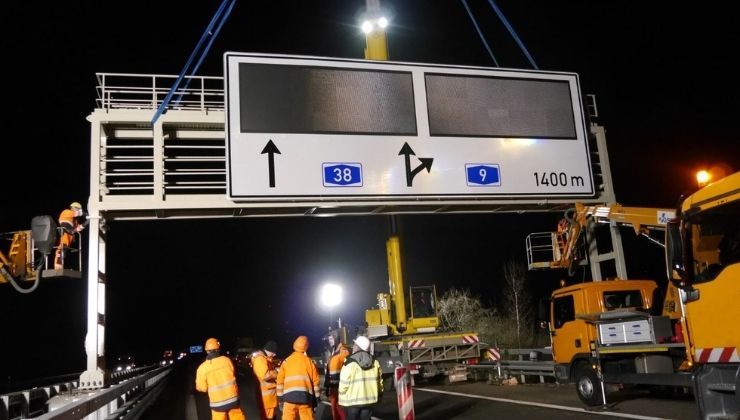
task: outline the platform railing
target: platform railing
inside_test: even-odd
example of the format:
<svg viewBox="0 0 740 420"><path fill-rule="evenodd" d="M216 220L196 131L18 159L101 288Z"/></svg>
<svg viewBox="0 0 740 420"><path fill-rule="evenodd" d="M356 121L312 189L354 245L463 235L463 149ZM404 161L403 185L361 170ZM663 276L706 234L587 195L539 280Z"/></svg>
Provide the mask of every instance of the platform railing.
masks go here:
<svg viewBox="0 0 740 420"><path fill-rule="evenodd" d="M157 109L167 95L177 79L178 75L142 74L112 73L96 73L97 84L96 88L97 94L96 105L97 109ZM168 109L209 111L208 110L224 110L224 90L223 77L209 76L186 76L173 96L173 100L168 104Z"/></svg>

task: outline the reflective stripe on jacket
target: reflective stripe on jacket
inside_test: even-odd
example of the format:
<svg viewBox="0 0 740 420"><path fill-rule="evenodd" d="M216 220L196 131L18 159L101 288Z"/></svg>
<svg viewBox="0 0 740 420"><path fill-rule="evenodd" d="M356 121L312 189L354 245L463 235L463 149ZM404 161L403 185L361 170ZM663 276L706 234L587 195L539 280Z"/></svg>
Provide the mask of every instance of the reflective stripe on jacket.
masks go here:
<svg viewBox="0 0 740 420"><path fill-rule="evenodd" d="M239 395L233 365L228 357L223 356L219 356L214 358L205 360L197 369L195 386L197 390L203 392L208 392L211 409L218 411L225 411L238 405L239 403Z"/></svg>
<svg viewBox="0 0 740 420"><path fill-rule="evenodd" d="M369 405L377 403L383 390L382 377L382 371L379 362L373 359L371 363L364 369L351 355L346 361L340 372L340 379L338 391L339 405L347 407Z"/></svg>
<svg viewBox="0 0 740 420"><path fill-rule="evenodd" d="M293 352L281 365L277 378L277 394L281 402L288 402L298 404L312 404L314 399L319 397L320 387L318 372L314 363L309 357L302 353L297 352Z"/></svg>
<svg viewBox="0 0 740 420"><path fill-rule="evenodd" d="M278 403L276 391L276 381L277 373L273 366L272 362L268 358L265 353L261 351L257 351L252 354L252 364L254 374L260 384L261 394L264 408L273 408L278 406Z"/></svg>

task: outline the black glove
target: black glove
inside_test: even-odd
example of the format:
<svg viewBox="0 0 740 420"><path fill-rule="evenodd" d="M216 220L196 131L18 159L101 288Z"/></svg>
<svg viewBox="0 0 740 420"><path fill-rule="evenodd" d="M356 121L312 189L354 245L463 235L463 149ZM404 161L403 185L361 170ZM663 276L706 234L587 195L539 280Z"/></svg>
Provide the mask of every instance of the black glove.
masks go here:
<svg viewBox="0 0 740 420"><path fill-rule="evenodd" d="M317 408L318 404L318 398L314 395L312 398L312 406L314 409Z"/></svg>

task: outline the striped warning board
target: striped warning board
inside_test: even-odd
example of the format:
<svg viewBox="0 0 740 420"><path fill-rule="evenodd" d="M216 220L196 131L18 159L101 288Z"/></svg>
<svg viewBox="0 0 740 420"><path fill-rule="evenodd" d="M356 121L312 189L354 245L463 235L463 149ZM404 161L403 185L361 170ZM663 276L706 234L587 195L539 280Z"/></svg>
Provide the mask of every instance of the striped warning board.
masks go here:
<svg viewBox="0 0 740 420"><path fill-rule="evenodd" d="M501 356L500 351L498 348L489 348L486 353L486 357L491 360L501 360Z"/></svg>
<svg viewBox="0 0 740 420"><path fill-rule="evenodd" d="M468 344L474 344L479 342L479 339L477 335L463 335L462 338L463 343Z"/></svg>
<svg viewBox="0 0 740 420"><path fill-rule="evenodd" d="M425 341L423 340L410 340L408 343L408 348L422 348L426 346Z"/></svg>
<svg viewBox="0 0 740 420"><path fill-rule="evenodd" d="M396 367L395 369L394 380L395 388L397 392L397 399L399 419L404 420L413 420L415 417L413 395L411 383L411 376L408 367Z"/></svg>
<svg viewBox="0 0 740 420"><path fill-rule="evenodd" d="M733 347L718 347L714 348L702 348L696 349L695 360L700 363L719 363L740 362L740 359L737 348Z"/></svg>

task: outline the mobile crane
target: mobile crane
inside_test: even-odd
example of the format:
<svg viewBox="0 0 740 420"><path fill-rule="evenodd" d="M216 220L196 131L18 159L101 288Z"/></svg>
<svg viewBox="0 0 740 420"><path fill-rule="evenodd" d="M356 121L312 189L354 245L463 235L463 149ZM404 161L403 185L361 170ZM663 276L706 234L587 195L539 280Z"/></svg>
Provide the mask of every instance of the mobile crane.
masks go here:
<svg viewBox="0 0 740 420"><path fill-rule="evenodd" d="M575 222L578 226L562 225L554 237L553 261L533 262L529 267L546 268L567 268L573 264L577 239L569 236L584 228L589 219L631 224L639 234L647 230L664 230L669 279L664 298L657 292L657 283L649 280L596 281L567 286L553 292L548 307L540 309L541 318L547 317L551 335L556 378L561 381L574 381L579 398L587 405L606 404L605 384L622 384L687 387L693 390L701 418L724 416L735 419L740 413L740 328L737 322L740 317L740 286L740 172L705 187L684 200L676 217L668 219L666 210L656 209L632 209L615 206L591 207L577 206Z"/></svg>
<svg viewBox="0 0 740 420"><path fill-rule="evenodd" d="M396 366L409 366L412 374L427 378L443 374L448 382L467 381L466 363L477 363L488 345L480 341L478 333L473 331L457 332L439 332L440 322L437 310L436 286L409 287L409 299L407 299L403 276L400 240L397 235L391 235L386 242L386 248L389 278L389 293L382 292L377 295L377 307L365 310L365 327L356 328L346 325L330 330L324 337L330 352L338 342L346 344L351 342L350 336L352 331L368 337L371 342L371 352L379 360L385 378L391 377Z"/></svg>
<svg viewBox="0 0 740 420"><path fill-rule="evenodd" d="M389 276L389 293L380 293L377 297L378 303L377 308L365 310L365 319L367 326L367 335L371 340L375 356L378 358L385 373L392 373L397 364L410 365L412 374L418 374L426 378L433 377L441 374L447 377L448 382L464 381L468 378L463 362L476 363L488 345L480 341L478 333L473 331L457 332L439 332L440 323L437 311L437 301L436 290L433 285L409 288L410 316L407 316L400 243L399 237L394 235L386 241L386 246Z"/></svg>

